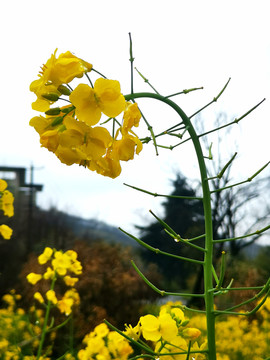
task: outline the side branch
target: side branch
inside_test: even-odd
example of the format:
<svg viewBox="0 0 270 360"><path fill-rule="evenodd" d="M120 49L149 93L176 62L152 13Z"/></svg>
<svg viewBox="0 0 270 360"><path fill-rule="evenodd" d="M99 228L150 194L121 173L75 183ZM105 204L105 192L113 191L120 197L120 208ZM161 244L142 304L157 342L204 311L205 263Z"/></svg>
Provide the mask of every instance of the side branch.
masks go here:
<svg viewBox="0 0 270 360"><path fill-rule="evenodd" d="M221 191L227 189L244 184L250 182L266 168L270 163L270 161L269 161L261 168L250 177L245 180L241 182L236 183L231 185L210 191L212 193L220 192Z"/></svg>
<svg viewBox="0 0 270 360"><path fill-rule="evenodd" d="M203 133L197 136L202 137L209 134L224 128L234 124L238 124L240 120L241 120L248 115L260 105L265 101L265 97L263 100L259 102L259 103L249 110L243 115L240 117L235 119L231 122L216 128ZM194 116L193 114L192 116Z"/></svg>
<svg viewBox="0 0 270 360"><path fill-rule="evenodd" d="M212 101L211 101L203 107L194 113L194 114L189 117L190 119L196 115L209 106L215 102L217 102L217 101L222 94L225 90L229 83L231 79L232 78L229 78L225 85L216 97L214 97Z"/></svg>
<svg viewBox="0 0 270 360"><path fill-rule="evenodd" d="M162 290L159 289L148 280L139 269L134 262L135 261L131 261L131 263L135 270L148 286L150 287L156 292L162 296L172 296L191 297L204 297L204 294L199 294L181 293L169 292Z"/></svg>
<svg viewBox="0 0 270 360"><path fill-rule="evenodd" d="M142 246L146 248L151 251L156 252L154 253L164 255L178 259L202 265L204 264L204 262L199 260L184 257L169 253L163 251L157 248L155 248L144 242L136 237L125 231L121 228L118 229L121 231L137 242Z"/></svg>
<svg viewBox="0 0 270 360"><path fill-rule="evenodd" d="M186 196L170 195L160 194L151 192L134 186L124 183L124 185L136 190L140 191L153 196L155 197L159 197L174 198L181 199L198 200L203 200L203 198L201 197L192 197Z"/></svg>
<svg viewBox="0 0 270 360"><path fill-rule="evenodd" d="M264 228L260 230L258 230L252 233L245 235L237 237L232 238L222 239L212 240L216 243L219 243L228 241L232 241L241 239L256 235L258 235L264 232L269 229L270 229L270 225L269 225Z"/></svg>

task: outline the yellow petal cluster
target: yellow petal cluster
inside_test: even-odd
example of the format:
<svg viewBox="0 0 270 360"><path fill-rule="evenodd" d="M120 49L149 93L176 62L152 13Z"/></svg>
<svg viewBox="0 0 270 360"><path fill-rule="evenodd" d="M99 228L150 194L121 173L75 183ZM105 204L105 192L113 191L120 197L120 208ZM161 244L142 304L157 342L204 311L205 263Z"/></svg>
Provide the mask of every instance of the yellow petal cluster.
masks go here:
<svg viewBox="0 0 270 360"><path fill-rule="evenodd" d="M53 94L58 96L62 94L58 89L60 85L67 84L72 81L76 77L81 78L84 73L91 71L92 65L77 57L68 51L66 53L60 54L58 58L56 56L57 48L48 60L41 68L38 79L33 81L30 85L30 91L34 92L37 96L37 100L32 104L32 109L40 111L47 111L51 104L55 101L44 98L44 95L48 95Z"/></svg>
<svg viewBox="0 0 270 360"><path fill-rule="evenodd" d="M179 304L175 303L168 303L165 305L161 306L160 311L158 316L156 316L149 314L140 317L138 324L134 327L130 325L126 325L125 335L134 340L140 340L141 335L146 341L150 341L153 345L153 350L161 355L166 359L186 360L188 355L186 355L189 345L190 340L191 342L191 350L196 351L198 347L198 343L194 340L197 340L201 334L200 330L196 328L187 326L189 322ZM199 354L201 355L200 359L205 359L204 354Z"/></svg>
<svg viewBox="0 0 270 360"><path fill-rule="evenodd" d="M33 81L30 86L30 90L36 94L37 98L32 105L33 109L46 114L33 117L30 121L30 126L34 127L40 137L40 144L56 155L61 162L67 165L77 164L85 167L102 175L114 178L120 175L121 171L120 162L134 159L134 153L139 154L142 149L142 143L131 128L138 127L141 115L137 105L127 102L121 92L120 83L116 80L97 78L94 84L79 83L73 90L69 84L75 77L79 78L92 69L92 65L67 52L56 58L56 51L43 67L38 80ZM112 123L112 132L100 123L103 115L107 116ZM63 100L69 101L69 105L50 108L53 103ZM122 124L115 117L122 115Z"/></svg>
<svg viewBox="0 0 270 360"><path fill-rule="evenodd" d="M5 180L1 179L0 180L0 210L2 210L5 216L12 217L14 214L14 205L13 207L14 198L13 194L8 190L7 189L8 184ZM11 238L13 231L8 225L3 224L1 225L0 226L0 233L2 237L6 240L8 240Z"/></svg>
<svg viewBox="0 0 270 360"><path fill-rule="evenodd" d="M78 354L78 360L92 360L101 359L112 360L110 359L127 360L129 355L133 353L133 350L126 339L121 335L114 331L109 330L106 324L99 324L91 333L86 335L83 341L86 345L86 349L81 349Z"/></svg>
<svg viewBox="0 0 270 360"><path fill-rule="evenodd" d="M50 290L46 292L44 297L39 291L34 294L34 299L43 305L45 298L49 301L63 313L68 316L72 311L72 307L80 303L80 299L77 291L73 286L78 282L78 278L70 275L80 275L82 272L82 266L80 262L77 258L77 254L74 250L60 251L53 249L49 247L45 247L44 251L38 257L38 263L41 265L49 264L43 274L31 273L27 275L27 279L33 286L42 279L51 282ZM56 295L54 288L55 282L60 279L64 282L65 286L68 286L68 290L61 296Z"/></svg>
<svg viewBox="0 0 270 360"><path fill-rule="evenodd" d="M11 238L13 231L10 227L4 224L3 224L1 225L0 226L0 233L5 240L9 240Z"/></svg>

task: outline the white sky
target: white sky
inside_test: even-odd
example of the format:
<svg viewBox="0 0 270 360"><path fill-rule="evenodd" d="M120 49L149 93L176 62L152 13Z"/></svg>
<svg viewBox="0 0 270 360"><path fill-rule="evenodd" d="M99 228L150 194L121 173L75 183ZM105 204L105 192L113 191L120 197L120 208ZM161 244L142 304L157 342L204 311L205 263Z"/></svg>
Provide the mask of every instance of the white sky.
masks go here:
<svg viewBox="0 0 270 360"><path fill-rule="evenodd" d="M235 176L244 179L251 175L269 160L270 69L269 0L256 1L239 0L215 1L192 1L169 0L165 2L156 0L136 1L47 0L47 1L32 0L18 1L11 0L1 3L1 21L0 25L2 54L1 59L1 122L0 165L30 167L31 162L37 169L34 174L34 182L44 184L44 191L38 195L39 204L44 207L55 206L70 213L88 218L95 218L131 230L133 224L141 224L149 218L148 212L149 208L160 213L159 200L124 187L123 182L164 194L171 190L169 181L176 169L193 178L197 176L196 164L189 146L184 145L173 152L163 151L157 158L150 144L133 162L123 163L121 176L114 180L96 174L75 165L71 167L61 164L53 154L40 147L38 135L28 124L29 120L38 113L30 109L35 96L29 92L29 85L36 77L40 66L47 61L53 51L58 48L58 54L69 50L92 64L109 78L119 80L124 94L129 93L130 87L129 38L127 33L132 32L135 65L163 95L168 95L187 88L204 86L203 90L179 97L178 103L189 116L216 96L230 76L232 81L223 96L208 110L202 113L206 128L220 111L225 111L230 118L240 116L265 97L266 101L239 126L235 126L234 135L227 140L228 154L239 150L239 162L235 170ZM173 111L153 101L139 102L142 110L153 127L171 123L176 118ZM135 91L147 91L151 89L135 74ZM217 150L217 143L212 150Z"/></svg>

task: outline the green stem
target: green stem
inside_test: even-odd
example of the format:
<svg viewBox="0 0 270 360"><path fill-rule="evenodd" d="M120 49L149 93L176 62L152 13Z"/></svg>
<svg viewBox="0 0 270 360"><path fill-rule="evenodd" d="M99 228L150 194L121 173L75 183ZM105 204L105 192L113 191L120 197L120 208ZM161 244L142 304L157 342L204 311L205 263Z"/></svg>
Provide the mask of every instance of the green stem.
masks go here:
<svg viewBox="0 0 270 360"><path fill-rule="evenodd" d="M47 332L47 328L49 317L50 312L52 304L51 300L50 302L49 300L46 308L46 312L45 315L44 322L41 335L41 339L39 345L36 359L39 360L40 357L42 352L43 346ZM50 289L51 291L52 289L53 291L56 280L56 276L53 277Z"/></svg>
<svg viewBox="0 0 270 360"><path fill-rule="evenodd" d="M213 288L212 270L213 252L213 235L212 224L211 201L211 196L209 186L207 179L207 172L203 154L199 139L191 122L187 115L184 112L178 105L169 99L158 94L142 92L144 93L137 93L125 96L126 100L140 98L152 98L167 104L175 110L181 118L187 129L192 140L195 149L200 170L201 180L203 195L203 203L205 219L205 250L206 250L204 258L204 296L206 312L209 360L216 360L215 328L214 301L214 297L212 292L208 291ZM215 100L216 101L227 85L227 83Z"/></svg>

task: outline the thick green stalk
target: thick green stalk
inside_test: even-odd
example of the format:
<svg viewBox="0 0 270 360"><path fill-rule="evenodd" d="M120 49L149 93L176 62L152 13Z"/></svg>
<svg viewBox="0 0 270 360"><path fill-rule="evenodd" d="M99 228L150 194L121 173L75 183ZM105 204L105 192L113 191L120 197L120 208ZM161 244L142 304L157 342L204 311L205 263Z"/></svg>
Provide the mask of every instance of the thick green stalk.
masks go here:
<svg viewBox="0 0 270 360"><path fill-rule="evenodd" d="M178 105L169 99L158 94L144 92L142 93L135 93L125 96L126 100L133 100L137 98L152 98L164 102L174 109L179 115L183 121L192 140L196 153L198 161L200 172L203 195L203 201L205 221L205 254L203 266L204 266L204 296L207 321L207 331L209 356L209 360L216 360L215 329L214 300L213 293L210 291L213 287L212 271L213 249L212 217L211 208L211 195L207 178L207 172L203 154L198 135L197 135L193 126L189 118Z"/></svg>

